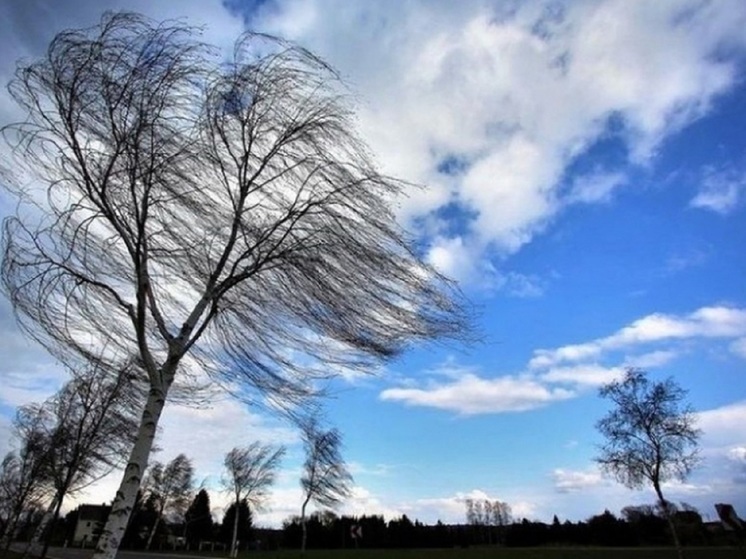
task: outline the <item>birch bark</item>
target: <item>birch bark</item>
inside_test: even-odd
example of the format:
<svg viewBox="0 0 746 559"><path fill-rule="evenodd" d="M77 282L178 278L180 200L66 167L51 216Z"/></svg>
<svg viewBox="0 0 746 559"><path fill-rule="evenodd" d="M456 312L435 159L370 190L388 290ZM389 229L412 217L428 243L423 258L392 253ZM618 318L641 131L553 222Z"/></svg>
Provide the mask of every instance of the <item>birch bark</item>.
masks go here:
<svg viewBox="0 0 746 559"><path fill-rule="evenodd" d="M126 530L149 458L158 423L164 406L170 382L174 378L172 373L168 382L163 387L151 387L141 418L136 441L131 452L121 483L113 502L111 511L97 544L93 559L115 559L121 541Z"/></svg>

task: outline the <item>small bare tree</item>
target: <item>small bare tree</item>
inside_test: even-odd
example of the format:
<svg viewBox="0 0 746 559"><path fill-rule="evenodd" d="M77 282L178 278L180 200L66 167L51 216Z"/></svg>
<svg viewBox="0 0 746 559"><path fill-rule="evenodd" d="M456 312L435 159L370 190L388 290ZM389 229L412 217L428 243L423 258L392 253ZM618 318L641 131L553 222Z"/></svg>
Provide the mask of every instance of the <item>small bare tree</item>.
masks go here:
<svg viewBox="0 0 746 559"><path fill-rule="evenodd" d="M485 499L481 500L469 498L465 500L467 524L479 527L480 532L484 531L487 535L487 543L492 544L493 526L496 533L496 539L498 543L502 543L505 527L511 522L511 508L509 504L498 500L492 501Z"/></svg>
<svg viewBox="0 0 746 559"><path fill-rule="evenodd" d="M661 485L672 478L684 481L698 462L698 440L700 432L695 426L694 411L685 402L686 392L670 378L660 382L651 382L644 371L637 369L627 369L623 379L604 385L600 391L601 396L610 400L615 406L596 425L605 439L597 459L603 470L615 477L618 481L630 488L639 489L646 483L652 483L661 511L668 522L680 559L683 555L672 513L673 505L664 498Z"/></svg>
<svg viewBox="0 0 746 559"><path fill-rule="evenodd" d="M322 507L334 507L350 495L351 490L352 478L341 455L342 436L337 429L322 430L317 420L311 420L304 430L304 443L306 458L301 479L301 485L305 496L301 509L302 543L300 552L305 553L307 540L306 509L309 503L313 502Z"/></svg>
<svg viewBox="0 0 746 559"><path fill-rule="evenodd" d="M47 475L53 488L53 495L43 519L36 531L32 545L34 554L44 559L47 552L49 537L42 539L46 531L50 536L65 497L84 488L123 464L127 453L131 447L137 427L137 418L133 411L143 399L142 388L130 366L124 367L111 375L103 374L96 364L73 372L73 379L64 385L58 393L40 406L34 408L39 418L39 429L43 432L48 444L45 460Z"/></svg>
<svg viewBox="0 0 746 559"><path fill-rule="evenodd" d="M159 525L166 512L183 513L189 504L193 491L193 467L189 458L183 454L179 454L165 466L160 462L156 462L151 466L146 483L150 495L156 504L156 516L146 544L146 550L150 549Z"/></svg>
<svg viewBox="0 0 746 559"><path fill-rule="evenodd" d="M489 523L495 528L496 534L496 542L503 545L505 537L505 532L512 519L512 511L510 505L506 502L496 500L491 503Z"/></svg>
<svg viewBox="0 0 746 559"><path fill-rule="evenodd" d="M61 360L102 359L115 363L134 356L149 388L135 442L96 552L96 559L114 559L145 471L159 419L174 382L195 376L233 388L246 397L300 414L317 388L313 381L343 369L365 370L399 354L415 342L462 335L469 320L454 286L421 260L412 243L396 223L391 207L406 184L380 174L354 129L352 115L337 74L309 51L265 35L247 34L238 41L232 63L198 40L194 30L177 22L156 23L134 13L108 13L95 28L58 33L42 60L19 66L9 91L26 114L22 122L6 126L2 134L14 152L5 169L10 187L26 204L4 222L2 280L22 328Z"/></svg>
<svg viewBox="0 0 746 559"><path fill-rule="evenodd" d="M235 507L235 514L231 545L231 557L236 557L238 551L237 540L240 502L244 500L255 509L261 507L268 494L269 489L275 481L276 473L285 451L284 447L274 448L270 445L265 445L255 442L244 448L233 448L225 457L225 465L226 471L222 481L224 488L231 493Z"/></svg>
<svg viewBox="0 0 746 559"><path fill-rule="evenodd" d="M43 416L35 406L26 406L19 409L14 420L14 434L19 444L19 451L6 454L0 467L0 498L3 502L2 508L7 516L4 520L4 531L0 545L6 552L16 534L21 517L25 510L38 507L49 494L51 489L47 459L50 442L42 428Z"/></svg>

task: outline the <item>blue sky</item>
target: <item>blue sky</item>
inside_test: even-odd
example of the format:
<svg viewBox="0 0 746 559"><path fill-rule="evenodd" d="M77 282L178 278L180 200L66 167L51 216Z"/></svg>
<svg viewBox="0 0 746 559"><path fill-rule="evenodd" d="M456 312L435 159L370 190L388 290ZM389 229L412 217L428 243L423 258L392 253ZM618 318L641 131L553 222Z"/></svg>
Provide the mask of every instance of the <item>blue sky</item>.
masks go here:
<svg viewBox="0 0 746 559"><path fill-rule="evenodd" d="M227 49L245 25L299 42L337 67L357 94L359 128L385 171L426 186L401 200L397 215L416 237L429 261L457 280L478 311L479 345L416 349L379 371L376 377L338 378L327 406L330 420L343 431L356 488L343 512L405 514L426 521L463 522L465 497L507 500L518 517L577 520L630 504L653 502L652 491L631 492L602 477L592 461L599 441L594 425L607 409L596 390L628 366L645 367L655 379L671 376L687 389L702 429L702 466L685 484L671 483L665 489L672 500L690 503L712 518L714 502L732 502L746 515L746 259L744 255L746 179L746 6L741 0L717 1L387 2L317 0L148 2L144 0L81 2L35 1L0 5L0 80L8 82L15 58L39 56L57 29L94 24L104 8L139 10L155 18L180 17L205 27L205 39ZM172 405L164 414L157 459L169 460L182 451L193 457L199 478L217 489L222 455L232 447L258 439L288 444L289 452L278 486L257 521L272 526L299 510L298 468L302 455L296 432L274 419L225 398L206 410ZM17 333L7 301L0 303L1 352L0 451L9 447L8 421L16 405L46 397L65 379L61 370ZM117 480L111 477L79 499L110 500ZM0 121L12 120L15 110L4 92L0 97ZM213 496L217 516L225 497ZM12 206L6 196L0 209L5 214Z"/></svg>

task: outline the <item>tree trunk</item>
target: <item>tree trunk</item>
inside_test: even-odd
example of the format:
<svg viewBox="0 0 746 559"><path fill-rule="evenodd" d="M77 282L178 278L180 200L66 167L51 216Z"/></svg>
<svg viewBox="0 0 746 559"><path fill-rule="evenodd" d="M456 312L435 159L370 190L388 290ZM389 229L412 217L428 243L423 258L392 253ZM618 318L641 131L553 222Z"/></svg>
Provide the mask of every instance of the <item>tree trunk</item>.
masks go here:
<svg viewBox="0 0 746 559"><path fill-rule="evenodd" d="M659 502L666 520L669 526L677 553L679 559L684 559L683 550L676 529L674 521L670 513L669 506L662 493L659 483L654 482L654 488L659 500Z"/></svg>
<svg viewBox="0 0 746 559"><path fill-rule="evenodd" d="M36 530L32 539L24 554L24 558L29 552L40 559L45 559L56 522L62 503L62 499L59 495L65 493L59 490L55 495Z"/></svg>
<svg viewBox="0 0 746 559"><path fill-rule="evenodd" d="M0 543L6 555L7 554L13 541L17 538L22 510L17 504L13 509L10 515L6 526L6 530L2 540Z"/></svg>
<svg viewBox="0 0 746 559"><path fill-rule="evenodd" d="M310 498L308 496L302 505L301 512L302 539L301 546L301 554L305 554L307 541L307 529L306 516L305 511Z"/></svg>
<svg viewBox="0 0 746 559"><path fill-rule="evenodd" d="M238 496L237 496L235 504L233 529L232 540L231 544L230 557L235 558L237 555L237 541L239 520L240 510L240 504Z"/></svg>
<svg viewBox="0 0 746 559"><path fill-rule="evenodd" d="M64 494L58 498L55 510L50 522L49 529L45 538L44 539L44 544L41 552L38 559L45 559L55 528L60 512L62 504L64 498Z"/></svg>
<svg viewBox="0 0 746 559"><path fill-rule="evenodd" d="M22 557L26 557L29 553L35 556L40 557L42 547L43 547L44 534L53 516L57 510L58 495L56 492L53 499L50 503L34 533L33 537L27 546Z"/></svg>
<svg viewBox="0 0 746 559"><path fill-rule="evenodd" d="M151 549L152 542L156 533L158 527L163 513L163 506L161 506L158 515L157 515L147 541L145 549L148 551Z"/></svg>
<svg viewBox="0 0 746 559"><path fill-rule="evenodd" d="M151 387L141 418L136 440L132 450L105 526L98 540L93 559L115 559L121 541L124 536L136 499L143 475L146 469L156 432L157 427L165 402L169 385L173 375L169 375L170 379L163 388L157 387Z"/></svg>

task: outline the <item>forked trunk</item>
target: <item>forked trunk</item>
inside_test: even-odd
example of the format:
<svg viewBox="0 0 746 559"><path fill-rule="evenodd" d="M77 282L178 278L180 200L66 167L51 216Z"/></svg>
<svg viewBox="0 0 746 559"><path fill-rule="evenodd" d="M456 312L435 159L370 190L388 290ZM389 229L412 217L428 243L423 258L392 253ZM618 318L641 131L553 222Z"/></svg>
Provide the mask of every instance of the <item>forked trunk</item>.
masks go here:
<svg viewBox="0 0 746 559"><path fill-rule="evenodd" d="M157 427L166 399L169 384L162 388L151 388L142 414L136 440L132 450L105 526L99 538L93 559L115 559L121 541L126 530L149 458Z"/></svg>

